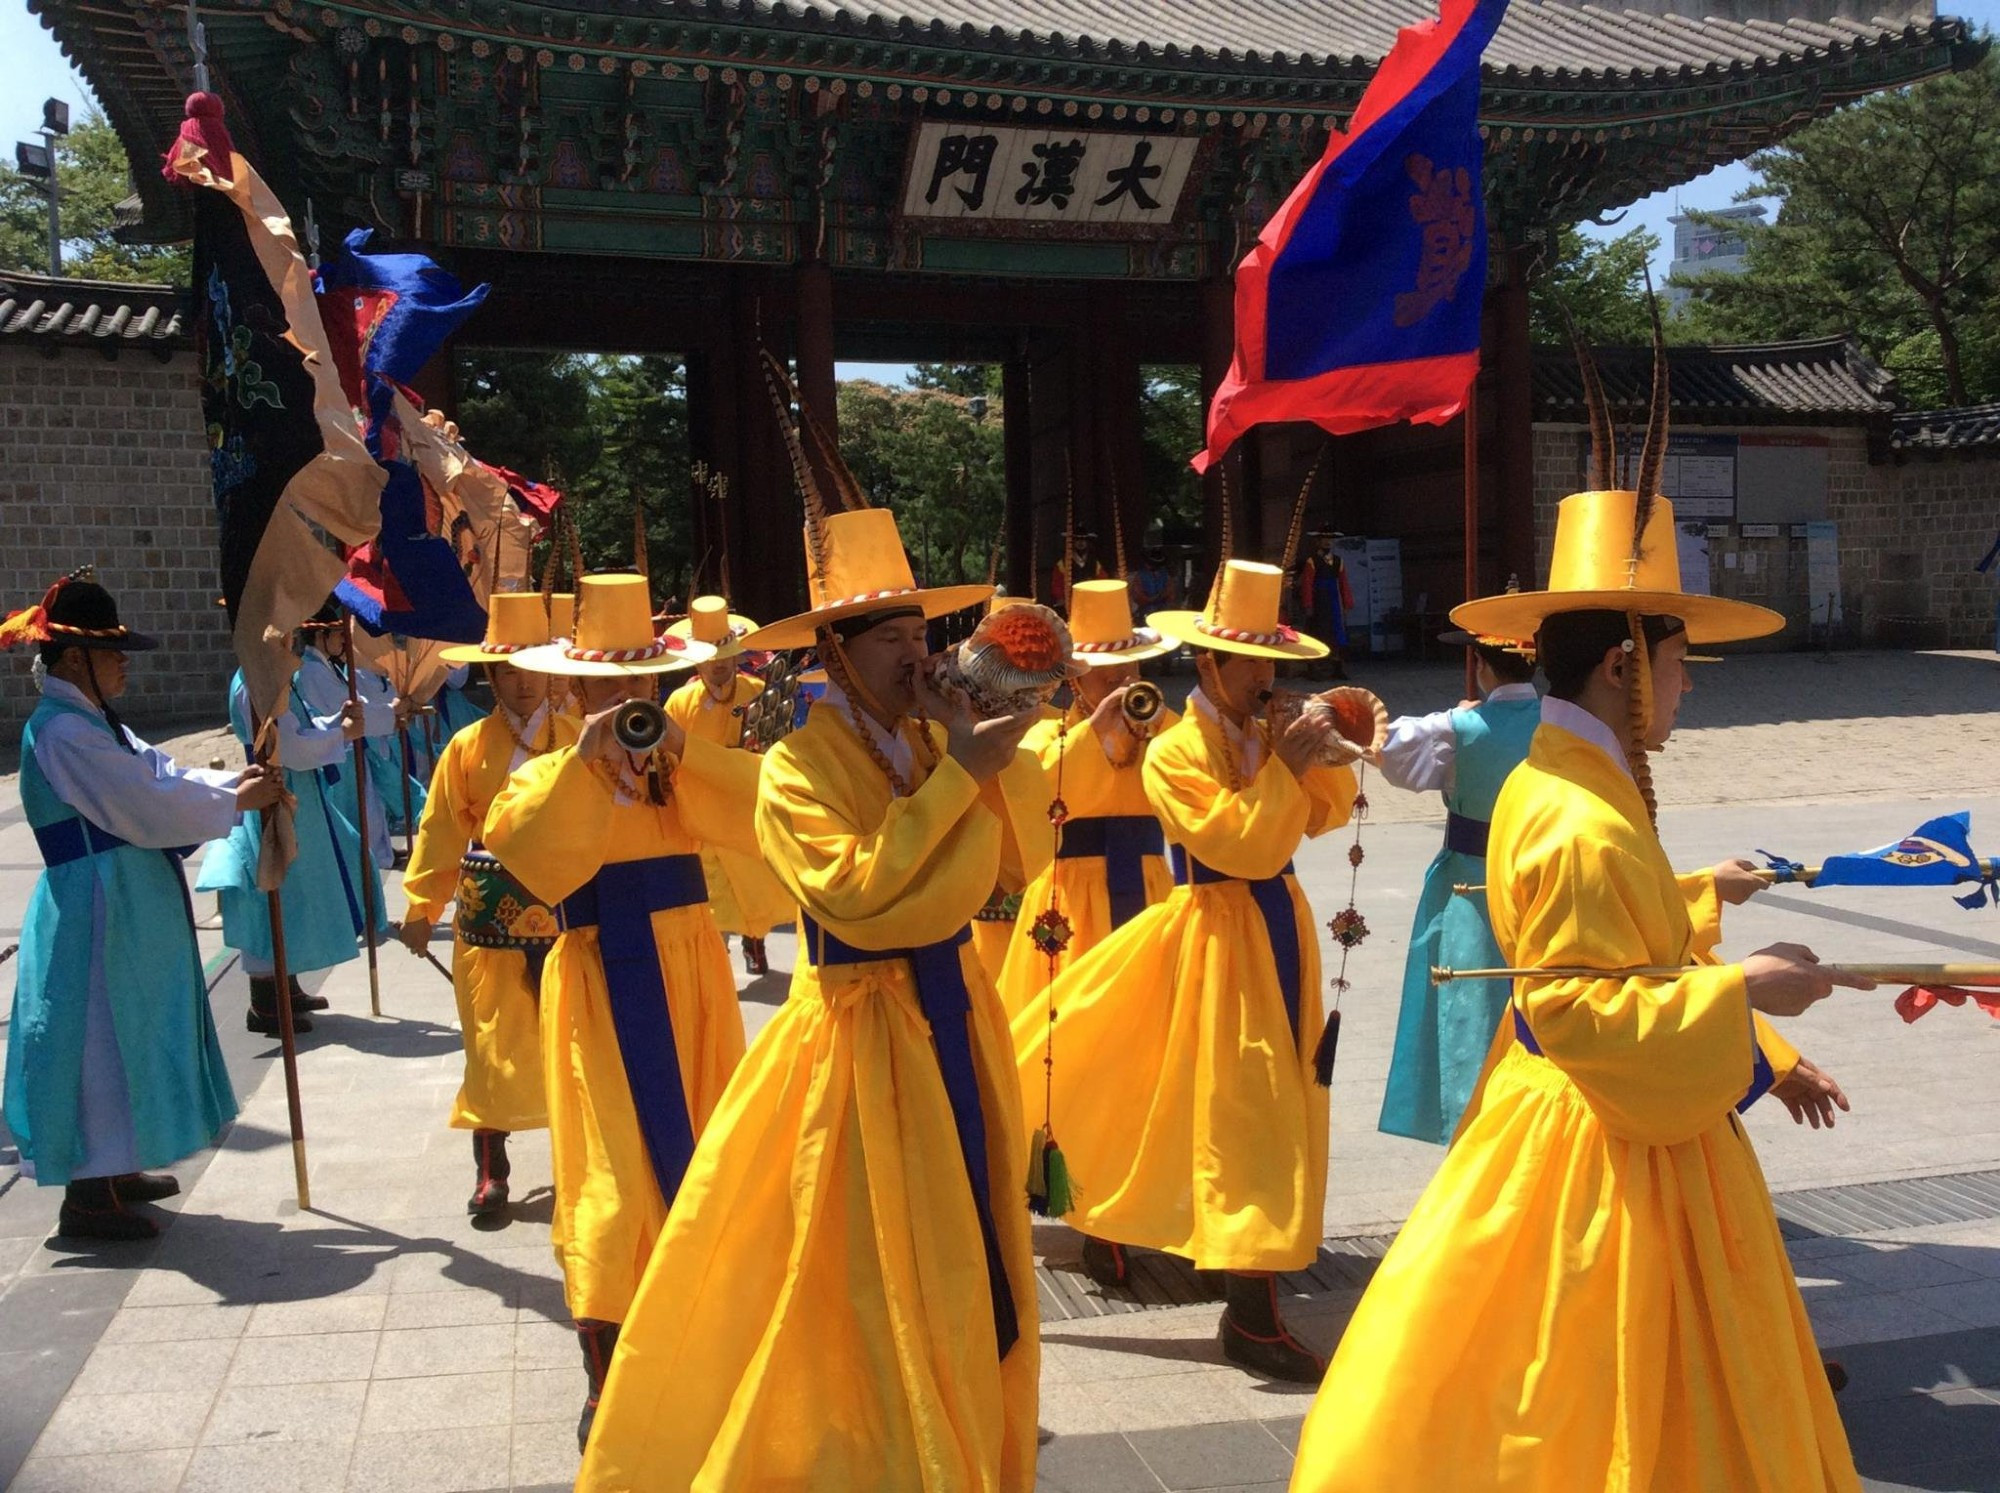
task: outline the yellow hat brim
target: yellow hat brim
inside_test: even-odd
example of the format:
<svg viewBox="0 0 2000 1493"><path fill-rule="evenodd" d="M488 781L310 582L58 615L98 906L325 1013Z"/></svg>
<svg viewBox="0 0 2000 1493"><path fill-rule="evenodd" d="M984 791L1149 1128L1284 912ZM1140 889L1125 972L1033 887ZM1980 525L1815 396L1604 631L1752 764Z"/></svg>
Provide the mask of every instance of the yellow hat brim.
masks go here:
<svg viewBox="0 0 2000 1493"><path fill-rule="evenodd" d="M1119 665L1144 663L1172 653L1182 646L1178 639L1149 623L1146 630L1159 634L1156 640L1137 644L1128 648L1098 652L1087 651L1083 644L1073 644L1073 658L1076 663L1085 668L1106 668Z"/></svg>
<svg viewBox="0 0 2000 1493"><path fill-rule="evenodd" d="M1292 641L1270 644L1237 641L1208 634L1199 626L1206 614L1196 610L1175 610L1147 614L1146 625L1191 647L1281 661L1321 659L1331 652L1329 645L1300 633Z"/></svg>
<svg viewBox="0 0 2000 1493"><path fill-rule="evenodd" d="M460 644L441 649L437 656L442 661L452 665L471 664L512 663L523 653L530 651L530 647L522 647L509 652L488 652L482 644Z"/></svg>
<svg viewBox="0 0 2000 1493"><path fill-rule="evenodd" d="M705 644L689 641L680 649L668 651L657 658L628 663L573 659L568 656L566 643L554 643L524 650L500 660L532 672L573 677L608 677L662 674L686 670L710 659L715 651Z"/></svg>
<svg viewBox="0 0 2000 1493"><path fill-rule="evenodd" d="M918 607L929 620L982 604L996 591L993 585L967 584L946 587L924 588L869 597L798 614L762 627L739 641L749 651L783 651L814 647L818 628L874 611Z"/></svg>
<svg viewBox="0 0 2000 1493"><path fill-rule="evenodd" d="M711 645L714 649L711 661L720 661L737 657L748 651L743 644L743 638L759 629L753 618L731 612L728 616L729 627L734 635L723 642ZM691 618L683 617L667 627L666 634L694 642Z"/></svg>
<svg viewBox="0 0 2000 1493"><path fill-rule="evenodd" d="M1748 640L1781 631L1786 623L1782 614L1751 603L1706 595L1676 592L1612 589L1591 591L1550 591L1507 593L1464 602L1449 613L1452 624L1473 632L1531 643L1542 622L1555 614L1587 610L1604 610L1674 617L1684 622L1690 644L1709 645Z"/></svg>

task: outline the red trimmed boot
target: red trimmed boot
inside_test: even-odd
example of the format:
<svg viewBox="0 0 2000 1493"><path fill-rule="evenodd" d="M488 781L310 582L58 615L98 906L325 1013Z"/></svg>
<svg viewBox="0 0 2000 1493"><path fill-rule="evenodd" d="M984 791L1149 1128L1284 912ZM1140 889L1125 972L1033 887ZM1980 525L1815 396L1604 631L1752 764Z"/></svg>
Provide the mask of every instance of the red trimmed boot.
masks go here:
<svg viewBox="0 0 2000 1493"><path fill-rule="evenodd" d="M1316 1384L1324 1377L1326 1362L1291 1335L1280 1317L1274 1274L1231 1272L1227 1276L1225 1287L1226 1306L1220 1323L1220 1340L1225 1357L1237 1365L1268 1378L1297 1383Z"/></svg>
<svg viewBox="0 0 2000 1493"><path fill-rule="evenodd" d="M149 1240L158 1236L158 1226L152 1219L126 1209L111 1178L99 1177L73 1181L67 1185L59 1214L58 1235L67 1239L92 1239L121 1242Z"/></svg>
<svg viewBox="0 0 2000 1493"><path fill-rule="evenodd" d="M1083 1238L1082 1262L1085 1272L1095 1283L1106 1288L1123 1288L1129 1284L1129 1260L1125 1247L1118 1243L1085 1234Z"/></svg>
<svg viewBox="0 0 2000 1493"><path fill-rule="evenodd" d="M765 941L762 937L754 938L744 935L742 941L746 972L753 976L761 976L769 973L769 964L766 956Z"/></svg>
<svg viewBox="0 0 2000 1493"><path fill-rule="evenodd" d="M578 1423L578 1443L580 1452L585 1449L620 1332L620 1324L580 1318L575 1324L583 1351L588 1381L588 1396Z"/></svg>
<svg viewBox="0 0 2000 1493"><path fill-rule="evenodd" d="M251 1032L278 1039L281 1031L276 980L274 976L251 976L250 981L250 1004L246 1017L246 1027ZM313 1029L311 1021L294 1008L293 1029L295 1036L308 1033Z"/></svg>
<svg viewBox="0 0 2000 1493"><path fill-rule="evenodd" d="M121 1202L156 1202L178 1194L181 1190L178 1179L169 1174L135 1173L119 1175L112 1180L116 1193Z"/></svg>
<svg viewBox="0 0 2000 1493"><path fill-rule="evenodd" d="M474 1129L473 1140L478 1171L476 1187L468 1202L468 1213L485 1217L503 1212L508 1204L511 1167L505 1147L509 1132L491 1129Z"/></svg>

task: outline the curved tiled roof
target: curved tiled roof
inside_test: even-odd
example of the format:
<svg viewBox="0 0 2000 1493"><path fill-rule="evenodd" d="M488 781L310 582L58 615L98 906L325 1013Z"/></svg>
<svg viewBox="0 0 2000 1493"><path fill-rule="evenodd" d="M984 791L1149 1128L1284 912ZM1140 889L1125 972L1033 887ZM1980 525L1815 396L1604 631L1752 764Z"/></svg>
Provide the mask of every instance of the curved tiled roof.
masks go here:
<svg viewBox="0 0 2000 1493"><path fill-rule="evenodd" d="M110 353L127 346L139 346L163 356L192 344L184 323L181 292L169 286L78 280L0 270L0 344L27 342L53 351L60 347L97 347Z"/></svg>
<svg viewBox="0 0 2000 1493"><path fill-rule="evenodd" d="M1225 5L1181 0L846 0L825 6L802 0L668 0L667 12L758 20L780 27L875 35L982 49L1141 59L1289 64L1295 67L1373 70L1402 28L1437 15L1436 0L1235 0ZM1753 20L1657 13L1657 7L1591 4L1581 0L1514 0L1484 60L1487 80L1534 81L1647 74L1658 77L1754 69L1762 64L1845 55L1901 42L1963 37L1962 22L1932 19L1930 6L1886 0L1874 7L1836 6L1858 14L1824 20Z"/></svg>
<svg viewBox="0 0 2000 1493"><path fill-rule="evenodd" d="M1734 412L1763 419L1833 415L1886 415L1895 408L1894 380L1847 338L1828 338L1745 346L1682 346L1669 348L1671 401L1675 412L1726 418ZM1555 421L1584 420L1582 382L1573 356L1567 348L1542 347L1534 350L1533 381L1537 418ZM1649 347L1606 347L1592 350L1613 411L1643 410L1651 387L1653 354Z"/></svg>
<svg viewBox="0 0 2000 1493"><path fill-rule="evenodd" d="M1986 404L1945 410L1915 411L1899 414L1892 420L1890 445L1894 451L1925 455L1978 449L1983 455L2000 447L2000 404Z"/></svg>

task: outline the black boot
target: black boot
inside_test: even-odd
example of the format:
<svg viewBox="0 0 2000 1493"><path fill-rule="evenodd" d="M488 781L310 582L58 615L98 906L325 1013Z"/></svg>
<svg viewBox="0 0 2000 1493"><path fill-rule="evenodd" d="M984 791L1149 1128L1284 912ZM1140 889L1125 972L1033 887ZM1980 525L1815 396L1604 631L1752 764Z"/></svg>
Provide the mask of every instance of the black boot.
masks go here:
<svg viewBox="0 0 2000 1493"><path fill-rule="evenodd" d="M481 1216L494 1215L505 1211L509 1198L510 1163L506 1150L507 1131L477 1128L472 1134L478 1171L476 1187L468 1203L468 1213Z"/></svg>
<svg viewBox="0 0 2000 1493"><path fill-rule="evenodd" d="M178 1179L169 1174L130 1173L112 1179L118 1197L124 1202L155 1202L178 1194L181 1189Z"/></svg>
<svg viewBox="0 0 2000 1493"><path fill-rule="evenodd" d="M1826 1360L1823 1365L1832 1391L1836 1396L1845 1390L1848 1383L1848 1375L1843 1364L1835 1360Z"/></svg>
<svg viewBox="0 0 2000 1493"><path fill-rule="evenodd" d="M296 976L290 976L289 985L292 1008L295 1015L326 1010L331 1005L327 997L305 991Z"/></svg>
<svg viewBox="0 0 2000 1493"><path fill-rule="evenodd" d="M111 1178L100 1177L75 1181L67 1185L59 1214L58 1234L63 1238L117 1241L140 1241L155 1238L159 1232L157 1225L151 1218L126 1210Z"/></svg>
<svg viewBox="0 0 2000 1493"><path fill-rule="evenodd" d="M1088 1235L1083 1236L1082 1261L1085 1272L1098 1285L1108 1288L1123 1288L1129 1284L1129 1259L1123 1245Z"/></svg>
<svg viewBox="0 0 2000 1493"><path fill-rule="evenodd" d="M1281 1321L1276 1294L1276 1278L1272 1274L1228 1273L1225 1290L1226 1305L1220 1324L1220 1339L1226 1359L1264 1377L1290 1382L1316 1384L1324 1377L1326 1362L1295 1339Z"/></svg>
<svg viewBox="0 0 2000 1493"><path fill-rule="evenodd" d="M578 1442L580 1451L585 1449L620 1332L620 1324L586 1319L575 1323L583 1351L588 1381L588 1396L578 1423Z"/></svg>
<svg viewBox="0 0 2000 1493"><path fill-rule="evenodd" d="M251 976L250 981L250 1004L246 1017L246 1027L251 1032L274 1038L280 1037L280 1021L277 1003L277 990L275 978L271 976ZM292 1026L296 1036L312 1031L312 1023L295 1009Z"/></svg>
<svg viewBox="0 0 2000 1493"><path fill-rule="evenodd" d="M753 976L761 976L769 973L769 967L763 938L754 938L744 935L742 941L746 972Z"/></svg>

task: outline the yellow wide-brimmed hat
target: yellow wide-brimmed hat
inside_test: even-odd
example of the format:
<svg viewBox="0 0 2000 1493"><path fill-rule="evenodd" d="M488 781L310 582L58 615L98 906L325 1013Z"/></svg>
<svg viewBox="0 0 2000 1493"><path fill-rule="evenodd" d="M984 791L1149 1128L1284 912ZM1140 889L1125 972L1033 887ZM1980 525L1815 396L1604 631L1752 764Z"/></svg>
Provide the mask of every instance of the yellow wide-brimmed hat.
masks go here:
<svg viewBox="0 0 2000 1493"><path fill-rule="evenodd" d="M438 656L449 664L510 663L514 656L528 649L547 645L551 638L547 618L540 595L533 592L495 593L488 600L488 621L484 640L478 644L456 645L441 650Z"/></svg>
<svg viewBox="0 0 2000 1493"><path fill-rule="evenodd" d="M917 608L928 619L984 603L994 592L986 583L918 588L892 512L882 507L831 513L807 525L809 610L758 629L740 641L749 650L782 650L812 647L819 627L878 610ZM814 555L813 529L819 533L819 555Z"/></svg>
<svg viewBox="0 0 2000 1493"><path fill-rule="evenodd" d="M573 592L551 592L548 598L548 620L549 638L553 640L569 638L573 630L575 597Z"/></svg>
<svg viewBox="0 0 2000 1493"><path fill-rule="evenodd" d="M1453 624L1480 635L1531 642L1544 619L1563 612L1602 610L1673 617L1684 622L1690 644L1714 644L1763 637L1784 627L1783 615L1755 604L1682 591L1672 504L1665 498L1654 499L1636 561L1632 557L1638 497L1631 491L1606 490L1573 494L1560 502L1547 590L1508 593L1471 600L1451 610Z"/></svg>
<svg viewBox="0 0 2000 1493"><path fill-rule="evenodd" d="M1168 637L1196 647L1276 660L1310 660L1327 656L1329 646L1279 622L1284 571L1278 566L1229 558L1218 573L1209 607L1204 611L1174 610L1148 614L1147 625Z"/></svg>
<svg viewBox="0 0 2000 1493"><path fill-rule="evenodd" d="M636 574L585 575L579 583L574 638L517 653L507 660L518 667L544 673L584 677L655 674L687 669L713 656L709 644L654 635L647 578Z"/></svg>
<svg viewBox="0 0 2000 1493"><path fill-rule="evenodd" d="M1170 653L1180 646L1178 641L1152 626L1136 626L1132 619L1128 582L1111 579L1078 582L1070 591L1068 620L1076 662L1089 668L1143 663Z"/></svg>
<svg viewBox="0 0 2000 1493"><path fill-rule="evenodd" d="M725 598L713 594L694 597L689 605L688 615L672 623L666 630L668 635L707 644L714 648L713 659L718 661L737 657L746 652L741 639L757 630L758 624L751 618L731 611Z"/></svg>

